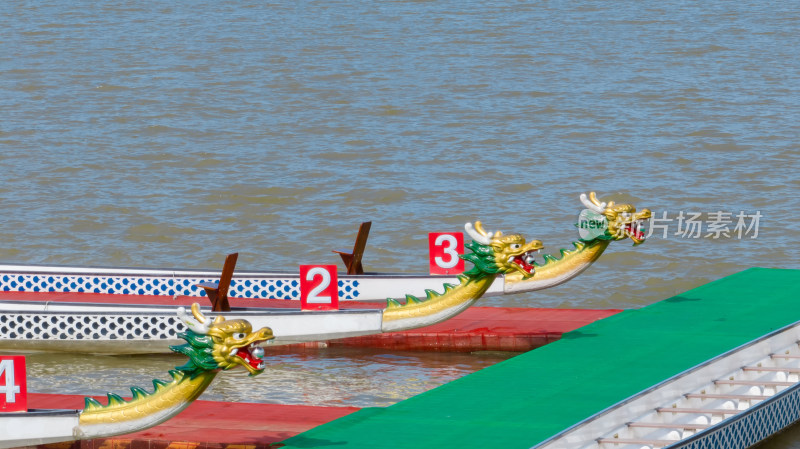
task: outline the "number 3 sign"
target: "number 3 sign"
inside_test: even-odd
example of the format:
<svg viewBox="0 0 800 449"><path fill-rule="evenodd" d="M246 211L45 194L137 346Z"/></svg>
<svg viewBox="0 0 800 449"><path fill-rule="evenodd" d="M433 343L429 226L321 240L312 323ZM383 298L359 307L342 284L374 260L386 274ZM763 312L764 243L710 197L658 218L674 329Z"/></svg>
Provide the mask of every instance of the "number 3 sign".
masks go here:
<svg viewBox="0 0 800 449"><path fill-rule="evenodd" d="M27 412L27 392L26 381L25 356L0 356L0 412Z"/></svg>
<svg viewBox="0 0 800 449"><path fill-rule="evenodd" d="M429 233L429 258L430 274L455 274L462 273L465 267L464 261L457 256L464 253L464 238L461 232L454 233Z"/></svg>
<svg viewBox="0 0 800 449"><path fill-rule="evenodd" d="M300 280L301 310L339 310L338 299L338 279L335 265L300 265Z"/></svg>

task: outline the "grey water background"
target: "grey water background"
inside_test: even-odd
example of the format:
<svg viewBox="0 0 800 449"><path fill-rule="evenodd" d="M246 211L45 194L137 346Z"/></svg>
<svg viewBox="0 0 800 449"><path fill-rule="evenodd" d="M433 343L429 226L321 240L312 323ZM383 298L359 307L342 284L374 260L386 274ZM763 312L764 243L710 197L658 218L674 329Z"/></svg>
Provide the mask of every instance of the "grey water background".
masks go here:
<svg viewBox="0 0 800 449"><path fill-rule="evenodd" d="M460 230L466 221L482 220L487 228L541 239L551 253L575 240L580 193L589 191L673 218L665 239L659 231L640 247L616 241L592 268L568 284L536 293L483 299L483 305L606 308L640 307L749 267L800 268L797 246L800 175L800 4L793 2L595 2L351 1L200 1L168 4L144 0L112 2L62 1L10 1L0 4L0 193L0 262L75 265L219 268L226 253L239 251L238 270L295 269L299 264L340 263L331 250L350 247L359 221L374 221L363 265L368 271L425 272L427 263L427 232ZM716 212L731 213L731 232L738 214L760 215L757 237L690 238L680 235L676 218L681 211L699 213L706 227ZM789 441L773 447L800 447L800 432Z"/></svg>

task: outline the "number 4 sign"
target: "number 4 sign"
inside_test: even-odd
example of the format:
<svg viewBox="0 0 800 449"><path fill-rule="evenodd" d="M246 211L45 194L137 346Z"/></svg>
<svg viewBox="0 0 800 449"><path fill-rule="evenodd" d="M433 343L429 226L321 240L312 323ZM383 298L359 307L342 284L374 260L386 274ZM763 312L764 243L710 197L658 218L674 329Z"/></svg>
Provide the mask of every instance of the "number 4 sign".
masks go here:
<svg viewBox="0 0 800 449"><path fill-rule="evenodd" d="M300 280L301 310L339 310L338 298L339 294L338 289L338 282L337 269L335 265L300 265Z"/></svg>
<svg viewBox="0 0 800 449"><path fill-rule="evenodd" d="M0 356L0 412L27 412L27 392L26 381L25 356Z"/></svg>
<svg viewBox="0 0 800 449"><path fill-rule="evenodd" d="M429 233L429 260L430 274L458 274L463 272L465 267L464 261L458 256L464 253L464 238L462 232L455 232L451 233Z"/></svg>

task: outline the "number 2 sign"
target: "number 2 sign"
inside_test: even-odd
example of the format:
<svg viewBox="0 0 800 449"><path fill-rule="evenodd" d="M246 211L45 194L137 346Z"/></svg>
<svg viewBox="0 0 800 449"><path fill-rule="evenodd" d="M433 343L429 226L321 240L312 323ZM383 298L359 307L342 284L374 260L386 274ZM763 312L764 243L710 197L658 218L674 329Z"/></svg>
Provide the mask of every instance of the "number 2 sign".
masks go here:
<svg viewBox="0 0 800 449"><path fill-rule="evenodd" d="M0 412L27 412L27 394L26 379L25 356L0 356Z"/></svg>
<svg viewBox="0 0 800 449"><path fill-rule="evenodd" d="M300 280L301 310L339 310L338 298L339 294L338 289L338 279L336 265L300 265Z"/></svg>
<svg viewBox="0 0 800 449"><path fill-rule="evenodd" d="M429 260L430 274L455 274L462 273L465 267L464 262L459 256L464 253L464 238L462 232L455 232L451 233L429 233Z"/></svg>

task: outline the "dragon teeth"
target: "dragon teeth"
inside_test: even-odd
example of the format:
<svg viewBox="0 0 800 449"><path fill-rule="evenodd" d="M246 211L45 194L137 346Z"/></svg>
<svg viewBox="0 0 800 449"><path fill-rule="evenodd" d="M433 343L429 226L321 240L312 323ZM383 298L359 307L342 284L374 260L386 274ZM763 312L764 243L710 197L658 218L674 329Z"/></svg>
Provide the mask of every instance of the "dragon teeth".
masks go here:
<svg viewBox="0 0 800 449"><path fill-rule="evenodd" d="M264 369L265 367L265 362L261 361L258 365L258 369Z"/></svg>
<svg viewBox="0 0 800 449"><path fill-rule="evenodd" d="M236 348L232 349L229 355L231 356L235 356L238 352L238 350L239 349Z"/></svg>

